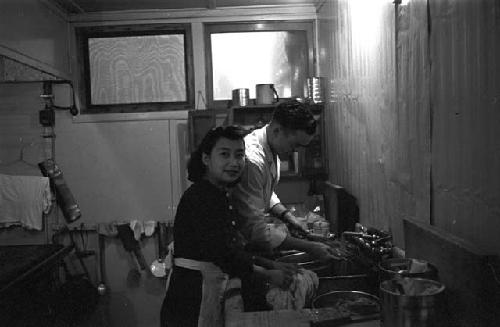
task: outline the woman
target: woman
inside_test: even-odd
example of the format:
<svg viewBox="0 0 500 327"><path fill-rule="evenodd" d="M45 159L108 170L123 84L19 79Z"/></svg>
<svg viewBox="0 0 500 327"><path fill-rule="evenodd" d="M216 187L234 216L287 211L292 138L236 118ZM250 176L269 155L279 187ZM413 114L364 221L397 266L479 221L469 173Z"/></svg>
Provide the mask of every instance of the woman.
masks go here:
<svg viewBox="0 0 500 327"><path fill-rule="evenodd" d="M228 126L210 130L192 156L188 164L188 179L194 183L183 195L178 206L174 226L174 265L169 280L167 292L161 309L161 325L171 327L207 326L208 327L223 326L222 307L223 293L229 277L249 278L253 274L265 279L271 284L283 287L291 283L293 272L274 269L273 263L267 260L255 257L243 250L244 242L237 231L240 224L229 200L229 188L238 182L245 163L244 131L240 127Z"/></svg>

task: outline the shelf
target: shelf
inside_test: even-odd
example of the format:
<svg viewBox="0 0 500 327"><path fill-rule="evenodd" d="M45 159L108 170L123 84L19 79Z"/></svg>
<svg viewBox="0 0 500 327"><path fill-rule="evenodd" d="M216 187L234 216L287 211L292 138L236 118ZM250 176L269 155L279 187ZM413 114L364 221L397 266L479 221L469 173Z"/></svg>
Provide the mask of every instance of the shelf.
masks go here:
<svg viewBox="0 0 500 327"><path fill-rule="evenodd" d="M249 132L268 123L272 118L273 111L277 107L278 103L273 104L261 105L251 105L243 107L232 107L228 109L212 109L193 111L189 112L189 124L190 152L194 149L209 129L218 126L236 124L241 126ZM319 122L318 135L314 137L309 147L299 151L298 166L298 173L282 173L282 179L315 179L319 180L327 178L327 155L324 137L325 133L323 109L324 109L324 104L310 104L311 111Z"/></svg>

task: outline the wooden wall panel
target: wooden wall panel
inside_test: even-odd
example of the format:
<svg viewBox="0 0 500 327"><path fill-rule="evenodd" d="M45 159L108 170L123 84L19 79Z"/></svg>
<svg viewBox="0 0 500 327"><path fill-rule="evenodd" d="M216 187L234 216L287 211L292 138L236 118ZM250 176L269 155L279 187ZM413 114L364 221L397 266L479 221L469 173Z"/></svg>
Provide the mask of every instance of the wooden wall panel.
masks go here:
<svg viewBox="0 0 500 327"><path fill-rule="evenodd" d="M433 217L435 225L461 237L477 243L498 254L500 250L498 234L500 230L500 65L500 5L498 1L489 0L445 1L430 2L430 16L432 21L431 40L433 129L432 157L433 177Z"/></svg>
<svg viewBox="0 0 500 327"><path fill-rule="evenodd" d="M394 5L386 1L347 1L326 1L319 11L320 73L327 77L327 119L329 166L330 182L340 185L357 198L360 206L361 222L368 225L393 230L397 239L402 243L402 228L401 221L395 222L398 214L396 204L398 188L391 181L398 175L395 171L395 136L397 132L395 105Z"/></svg>
<svg viewBox="0 0 500 327"><path fill-rule="evenodd" d="M500 252L497 234L500 229L500 109L500 53L500 2L492 0L435 1L413 0L404 6L399 6L396 16L393 7L378 1L324 1L319 8L319 36L320 74L327 76L327 103L329 165L330 181L343 186L359 200L361 223L392 229L397 245L402 246L402 218L411 218L437 226L467 240L478 243L493 252ZM355 17L359 6L372 15L362 20ZM376 51L369 52L370 41L376 43Z"/></svg>
<svg viewBox="0 0 500 327"><path fill-rule="evenodd" d="M430 223L430 149L431 143L430 126L430 98L429 79L430 75L429 60L427 6L427 0L414 0L405 5L398 6L396 22L397 36L396 42L397 80L396 94L397 98L395 145L395 174L392 181L398 195L397 202L397 222L399 226L401 218L410 217L426 223Z"/></svg>

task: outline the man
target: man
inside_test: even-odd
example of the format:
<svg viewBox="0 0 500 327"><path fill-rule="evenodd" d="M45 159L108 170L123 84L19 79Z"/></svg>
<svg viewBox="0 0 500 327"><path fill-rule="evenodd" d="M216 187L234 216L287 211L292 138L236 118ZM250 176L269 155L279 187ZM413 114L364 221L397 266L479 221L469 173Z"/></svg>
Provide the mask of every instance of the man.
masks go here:
<svg viewBox="0 0 500 327"><path fill-rule="evenodd" d="M316 121L306 105L294 100L278 105L269 124L248 134L245 139L247 163L240 182L236 187L233 193L233 199L239 214L246 218L246 223L243 232L253 247L263 251L275 249L284 250L298 250L306 252L317 258L326 260L335 258L330 248L322 243L309 241L291 236L283 225L270 223L266 213L278 218L289 226L303 232L306 232L294 216L280 201L274 191L280 176L280 159L287 159L298 147L307 147L313 138L316 131Z"/></svg>

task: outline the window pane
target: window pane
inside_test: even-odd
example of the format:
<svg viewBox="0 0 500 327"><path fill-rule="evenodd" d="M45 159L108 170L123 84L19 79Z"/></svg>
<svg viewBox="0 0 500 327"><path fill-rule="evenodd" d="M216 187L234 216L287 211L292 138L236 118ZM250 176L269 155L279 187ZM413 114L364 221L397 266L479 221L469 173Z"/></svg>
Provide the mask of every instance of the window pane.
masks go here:
<svg viewBox="0 0 500 327"><path fill-rule="evenodd" d="M273 83L280 97L303 96L304 83L307 77L308 63L308 47L306 31L263 31L261 32L211 33L211 42L213 78L213 100L226 100L231 98L231 90L238 88L249 88L251 98L255 98L255 84Z"/></svg>
<svg viewBox="0 0 500 327"><path fill-rule="evenodd" d="M186 88L184 38L184 34L170 34L168 35L151 35L126 37L88 38L91 94L91 104L96 105L187 101Z"/></svg>

